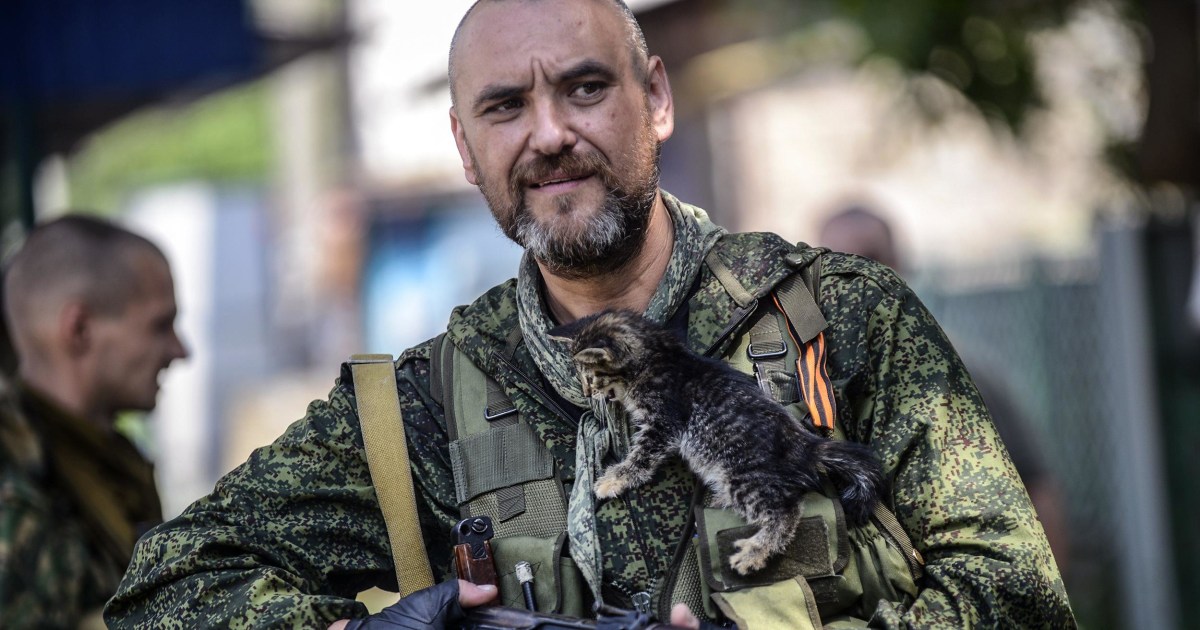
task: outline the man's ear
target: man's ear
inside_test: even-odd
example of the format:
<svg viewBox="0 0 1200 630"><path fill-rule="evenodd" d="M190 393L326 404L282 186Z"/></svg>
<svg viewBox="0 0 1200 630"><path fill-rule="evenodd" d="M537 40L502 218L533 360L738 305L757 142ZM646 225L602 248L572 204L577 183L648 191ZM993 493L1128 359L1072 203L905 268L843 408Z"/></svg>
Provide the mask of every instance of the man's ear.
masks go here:
<svg viewBox="0 0 1200 630"><path fill-rule="evenodd" d="M473 185L478 185L478 180L472 157L465 140L465 131L456 111L455 106L451 106L449 111L451 128L459 154L462 161L465 177L468 182Z"/></svg>
<svg viewBox="0 0 1200 630"><path fill-rule="evenodd" d="M659 56L651 56L648 63L646 91L646 95L650 110L651 122L659 142L665 141L673 134L674 122L673 97L664 64Z"/></svg>
<svg viewBox="0 0 1200 630"><path fill-rule="evenodd" d="M92 335L93 317L87 306L80 302L68 302L60 311L57 323L56 330L61 346L72 356L79 356L87 352L92 343Z"/></svg>

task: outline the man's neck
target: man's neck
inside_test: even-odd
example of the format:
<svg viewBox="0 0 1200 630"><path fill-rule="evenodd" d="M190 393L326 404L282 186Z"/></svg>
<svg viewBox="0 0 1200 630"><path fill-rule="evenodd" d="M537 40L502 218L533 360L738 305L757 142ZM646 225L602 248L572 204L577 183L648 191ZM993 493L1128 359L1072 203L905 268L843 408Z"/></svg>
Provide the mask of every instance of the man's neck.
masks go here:
<svg viewBox="0 0 1200 630"><path fill-rule="evenodd" d="M545 298L551 314L558 323L568 323L606 309L628 309L639 313L644 312L666 272L674 243L674 226L660 194L656 201L647 230L646 240L640 252L618 271L593 278L565 278L554 275L539 263L546 290Z"/></svg>
<svg viewBox="0 0 1200 630"><path fill-rule="evenodd" d="M112 430L115 415L94 409L95 405L88 405L88 397L78 385L74 374L64 374L48 368L34 368L26 369L23 365L18 374L23 385L65 413L83 420L101 430L106 432Z"/></svg>

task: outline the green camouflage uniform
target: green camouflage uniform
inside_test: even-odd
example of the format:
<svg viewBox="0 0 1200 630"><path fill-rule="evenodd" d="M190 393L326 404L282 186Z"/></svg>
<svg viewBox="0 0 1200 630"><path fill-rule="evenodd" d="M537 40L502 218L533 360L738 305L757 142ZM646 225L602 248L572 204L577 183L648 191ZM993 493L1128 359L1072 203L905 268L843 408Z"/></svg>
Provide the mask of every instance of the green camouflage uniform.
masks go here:
<svg viewBox="0 0 1200 630"><path fill-rule="evenodd" d="M113 432L103 432L84 421L67 414L25 388L16 396L20 402L5 398L0 411L0 628L77 628L84 620L99 622L99 610L114 593L131 556L137 534L162 521L152 468L128 441Z"/></svg>
<svg viewBox="0 0 1200 630"><path fill-rule="evenodd" d="M941 330L910 290L889 269L857 257L827 253L822 260L820 306L828 321L829 372L840 404L838 421L848 438L870 444L878 454L893 489L894 511L927 562L920 598L906 610L882 601L870 621L875 627L1072 627L1074 622L1057 569L1026 494L964 368ZM305 417L219 482L213 493L142 539L118 594L105 612L115 627L180 628L253 625L320 627L336 619L366 614L353 595L371 585L396 588L387 535L368 472L348 367L326 400L312 402ZM601 550L605 599L626 606L631 593L655 589L685 528L692 482L679 460L665 466L649 485L597 506L596 534ZM516 280L509 280L452 314L448 337L482 369L497 380L555 458L562 478L569 483L575 478L576 415L555 409L526 343L504 357L507 338L518 324ZM448 530L459 518L442 407L430 395L430 343L407 350L397 362L397 377L426 548L436 572L448 578L451 543ZM792 248L773 234L733 235L723 257L746 289L770 287L817 255L816 249L785 256ZM740 330L726 330L739 314L735 303L705 266L688 303L688 342L696 350L729 348ZM676 217L679 202L664 194Z"/></svg>

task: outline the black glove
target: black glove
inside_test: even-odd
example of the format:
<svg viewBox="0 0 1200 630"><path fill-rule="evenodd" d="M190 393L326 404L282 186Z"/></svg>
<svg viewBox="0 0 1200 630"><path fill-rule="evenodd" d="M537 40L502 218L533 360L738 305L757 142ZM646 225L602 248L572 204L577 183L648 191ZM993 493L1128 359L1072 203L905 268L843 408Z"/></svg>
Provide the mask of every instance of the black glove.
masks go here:
<svg viewBox="0 0 1200 630"><path fill-rule="evenodd" d="M415 592L375 614L363 619L353 619L346 625L346 630L414 630L443 629L462 621L466 617L459 603L459 587L458 580L452 579L446 582Z"/></svg>

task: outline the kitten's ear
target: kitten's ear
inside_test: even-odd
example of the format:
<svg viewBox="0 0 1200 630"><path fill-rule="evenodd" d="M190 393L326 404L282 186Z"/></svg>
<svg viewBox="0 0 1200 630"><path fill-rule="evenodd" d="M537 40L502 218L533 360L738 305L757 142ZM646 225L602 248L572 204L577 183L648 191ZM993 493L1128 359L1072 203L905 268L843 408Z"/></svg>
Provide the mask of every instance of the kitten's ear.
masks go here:
<svg viewBox="0 0 1200 630"><path fill-rule="evenodd" d="M611 362L612 356L611 350L607 348L596 348L587 348L575 354L573 358L575 362L582 364L598 364Z"/></svg>
<svg viewBox="0 0 1200 630"><path fill-rule="evenodd" d="M584 325L584 320L580 319L570 323L557 326L547 331L548 337L552 340L561 343L571 343L578 335Z"/></svg>

